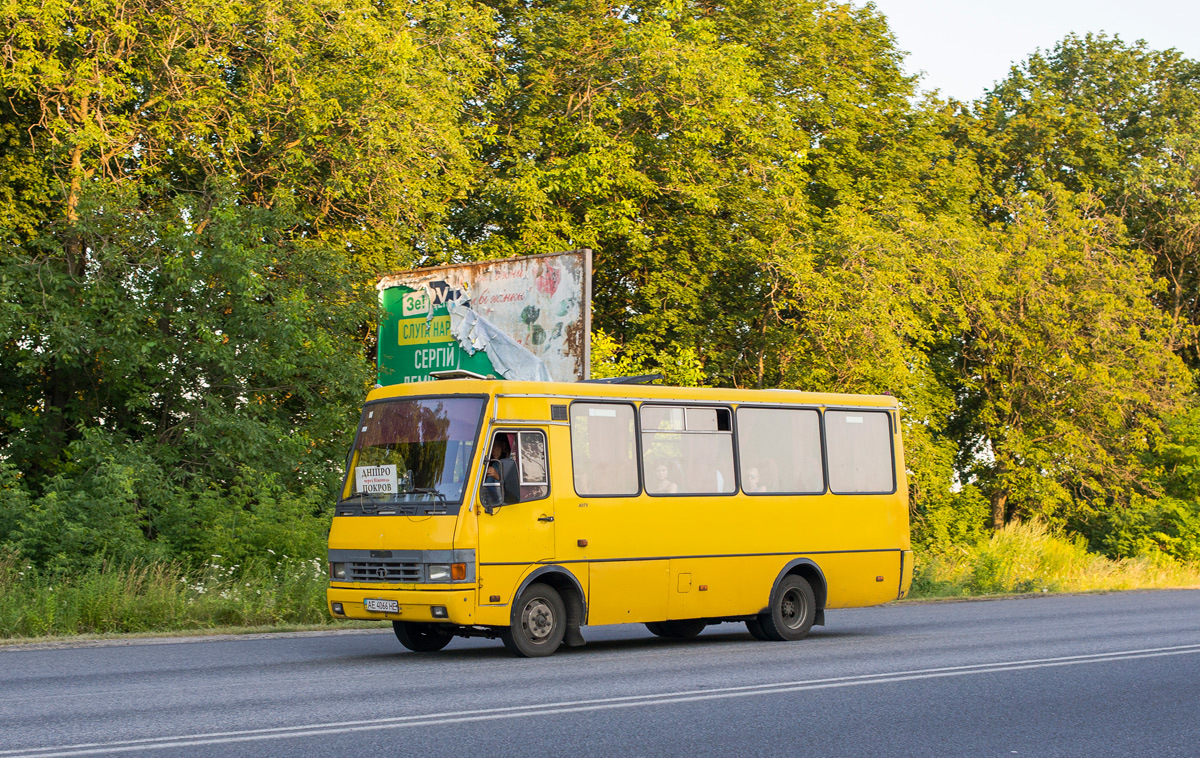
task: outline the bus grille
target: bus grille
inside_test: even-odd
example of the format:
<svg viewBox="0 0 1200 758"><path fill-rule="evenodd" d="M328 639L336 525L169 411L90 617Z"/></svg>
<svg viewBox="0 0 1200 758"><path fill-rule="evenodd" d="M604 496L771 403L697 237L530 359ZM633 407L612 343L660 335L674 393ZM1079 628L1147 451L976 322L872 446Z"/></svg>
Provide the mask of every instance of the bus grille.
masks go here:
<svg viewBox="0 0 1200 758"><path fill-rule="evenodd" d="M415 583L422 581L422 565L418 563L406 563L391 561L372 561L370 562L352 562L348 564L350 581L361 582Z"/></svg>

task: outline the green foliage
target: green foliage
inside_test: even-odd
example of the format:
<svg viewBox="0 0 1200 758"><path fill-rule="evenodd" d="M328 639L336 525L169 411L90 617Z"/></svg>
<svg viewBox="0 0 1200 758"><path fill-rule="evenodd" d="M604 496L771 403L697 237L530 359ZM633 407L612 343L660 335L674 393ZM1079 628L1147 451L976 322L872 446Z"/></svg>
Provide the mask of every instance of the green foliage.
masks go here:
<svg viewBox="0 0 1200 758"><path fill-rule="evenodd" d="M1130 178L1127 202L1132 211L1130 222L1137 225L1139 244L1152 255L1165 287L1157 297L1172 326L1170 345L1180 353L1194 371L1200 366L1200 112L1171 119L1157 159L1141 162Z"/></svg>
<svg viewBox="0 0 1200 758"><path fill-rule="evenodd" d="M1155 440L1151 449L1143 456L1154 466L1152 473L1155 487L1153 496L1137 496L1118 507L1104 509L1079 526L1080 532L1088 536L1094 548L1117 558L1163 554L1182 561L1200 561L1200 409L1194 403L1167 419L1166 433Z"/></svg>
<svg viewBox="0 0 1200 758"><path fill-rule="evenodd" d="M219 556L196 571L187 572L174 563L101 563L72 574L43 570L10 554L0 554L0 639L57 635L157 632L287 624L324 624L330 622L325 607L326 572L321 561L274 560L233 568L219 562Z"/></svg>
<svg viewBox="0 0 1200 758"><path fill-rule="evenodd" d="M912 521L913 545L931 556L958 546L970 547L987 540L990 534L990 504L976 486L966 486L956 491L940 492L919 492L911 498L915 512ZM936 480L935 486L942 481Z"/></svg>
<svg viewBox="0 0 1200 758"><path fill-rule="evenodd" d="M213 554L223 555L229 562L244 565L276 556L310 559L323 555L329 522L323 508L329 500L327 487L313 485L297 492L280 485L277 473L242 466L228 485L196 476L181 478L163 467L150 444L118 443L101 430L90 430L68 449L69 464L46 484L37 497L15 486L4 489L9 496L0 501L0 545L52 572L83 572L104 564L131 565L171 560L190 570L208 563Z"/></svg>
<svg viewBox="0 0 1200 758"><path fill-rule="evenodd" d="M328 491L315 486L296 494L280 484L275 473L264 474L245 468L226 489L213 486L204 492L190 493L176 501L158 522L163 539L174 547L177 555L197 556L204 563L209 556L219 556L231 565L248 565L275 555L282 558L309 559L324 555L328 530L328 517L322 507L329 499Z"/></svg>
<svg viewBox="0 0 1200 758"><path fill-rule="evenodd" d="M42 577L89 576L98 588L134 566L178 566L191 582L217 559L246 573L273 554L308 560L319 555L353 417L371 378L378 274L421 265L586 247L595 250L593 376L661 373L673 384L893 393L902 406L915 544L944 561L961 546L980 551L1012 521L1034 518L1080 535L1109 556L1195 559L1200 537L1192 372L1200 367L1200 63L1105 36L1072 37L1027 59L975 104L916 100L894 40L876 9L829 0L662 2L615 7L586 0L377 3L185 0L178 4L19 1L0 8L8 33L0 68L0 452L0 544ZM974 591L1010 590L1038 572L1012 569L1000 548L980 555L962 586Z"/></svg>
<svg viewBox="0 0 1200 758"><path fill-rule="evenodd" d="M1200 77L1200 67L1174 50L1150 51L1143 41L1130 45L1117 38L1090 34L1083 36L1069 35L1047 52L1035 52L976 103L974 109L987 136L980 136L980 153L999 195L1022 191L1042 191L1055 186L1098 196L1108 205L1125 195L1129 174L1164 147L1164 141L1176 128L1176 120L1196 113L1200 98L1195 86Z"/></svg>
<svg viewBox="0 0 1200 758"><path fill-rule="evenodd" d="M1191 381L1168 344L1168 323L1152 301L1148 263L1138 251L1123 245L1116 220L1093 214L1064 191L1047 197L1026 197L1010 211L1014 221L996 232L995 244L981 256L963 262L954 284L964 305L965 325L953 383L961 407L957 425L962 470L990 495L994 529L1016 516L1038 516L1059 522L1146 483L1139 455L1155 432L1159 415L1176 407Z"/></svg>
<svg viewBox="0 0 1200 758"><path fill-rule="evenodd" d="M28 496L4 504L6 530L0 533L0 542L8 544L18 555L27 556L54 571L76 571L111 560L122 562L159 558L165 546L147 541L152 515L147 506L161 489L155 480L156 466L137 450L114 446L102 433L88 433L69 449L70 463L50 479L36 498Z"/></svg>
<svg viewBox="0 0 1200 758"><path fill-rule="evenodd" d="M595 329L591 336L591 377L602 378L645 375L657 373L662 375L663 384L686 387L706 387L703 368L695 350L689 347L679 347L674 350L664 350L652 355L641 355L634 357L620 347L614 339L601 329Z"/></svg>
<svg viewBox="0 0 1200 758"><path fill-rule="evenodd" d="M1196 226L1195 189L1200 186L1200 169L1193 150L1200 120L1200 64L1173 50L1151 51L1141 42L1129 45L1116 38L1089 34L1081 38L1071 34L1047 53L1034 53L973 107L978 121L968 121L963 130L990 180L981 196L988 218L1008 218L1003 198L1025 191L1044 192L1060 187L1095 197L1111 215L1121 215L1135 242L1150 254L1155 273L1166 286L1154 298L1173 324L1170 346L1180 352L1194 371L1199 367L1197 338L1200 310L1196 295L1200 281Z"/></svg>
<svg viewBox="0 0 1200 758"><path fill-rule="evenodd" d="M6 94L0 120L0 399L0 542L47 570L81 570L103 562L169 558L192 562L212 551L217 534L231 553L264 556L268 545L307 557L318 555L325 528L322 508L335 491L353 417L373 374L368 359L376 306L372 283L381 271L405 268L424 258L442 233L436 221L470 180L470 144L484 129L462 110L491 64L491 12L468 3L374 4L365 8L334 0L298 5L267 0L233 3L192 0L176 5L70 1L56 4L12 3L0 10L9 33L0 75Z"/></svg>
<svg viewBox="0 0 1200 758"><path fill-rule="evenodd" d="M1106 554L1117 557L1132 557L1162 554L1184 561L1200 562L1200 501L1194 498L1182 499L1167 496L1159 498L1136 497L1126 506L1106 510L1096 517L1096 523L1089 526L1086 531L1098 535L1098 547Z"/></svg>
<svg viewBox="0 0 1200 758"><path fill-rule="evenodd" d="M891 137L904 128L911 83L899 73L899 58L878 14L838 4L803 0L781 4L752 1L722 6L671 3L611 8L587 2L498 5L506 75L493 83L485 109L496 121L496 138L484 145L480 182L450 224L463 244L477 246L486 257L578 247L595 249L595 322L632 355L654 355L686 346L695 349L711 382L765 386L779 379L771 364L781 345L773 302L783 294L770 257L774 246L809 228L816 213L860 192L867 196L898 183L891 169L908 155Z"/></svg>
<svg viewBox="0 0 1200 758"><path fill-rule="evenodd" d="M1067 537L1055 533L1039 522L1009 524L979 544L939 554L918 554L910 597L920 598L1040 592L1071 592L1200 586L1200 564L1177 562L1160 553L1115 560L1088 552L1084 539Z"/></svg>

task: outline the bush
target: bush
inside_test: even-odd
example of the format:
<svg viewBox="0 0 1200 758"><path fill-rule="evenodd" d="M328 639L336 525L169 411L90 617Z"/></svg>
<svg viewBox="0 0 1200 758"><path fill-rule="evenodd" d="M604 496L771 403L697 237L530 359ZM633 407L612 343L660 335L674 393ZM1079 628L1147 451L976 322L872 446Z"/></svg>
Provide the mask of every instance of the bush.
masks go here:
<svg viewBox="0 0 1200 758"><path fill-rule="evenodd" d="M170 498L172 489L164 484L162 472L134 446L116 443L101 431L91 430L71 446L70 464L48 481L37 498L18 485L0 486L7 501L0 511L0 542L35 566L55 572L81 571L109 560L151 562L166 557L162 547L149 539L155 504Z"/></svg>
<svg viewBox="0 0 1200 758"><path fill-rule="evenodd" d="M229 565L253 565L276 560L270 556L324 556L331 515L323 513L323 507L334 500L330 494L311 486L298 495L279 484L277 475L244 470L228 487L210 486L199 493L183 493L156 522L160 538L171 547L172 554L196 567L209 563L211 556L218 555Z"/></svg>
<svg viewBox="0 0 1200 758"><path fill-rule="evenodd" d="M942 554L922 553L918 555L910 598L948 597L1038 592L1072 592L1200 586L1200 563L1180 562L1161 552L1117 560L1089 552L1082 537L1069 538L1052 533L1043 523L1012 523L974 547L958 547Z"/></svg>
<svg viewBox="0 0 1200 758"><path fill-rule="evenodd" d="M112 438L102 430L92 430L70 447L70 462L35 496L11 466L0 461L0 546L45 573L84 572L104 564L147 565L175 560L190 568L202 567L216 553L237 564L269 560L271 549L277 555L322 557L330 519L323 509L334 497L316 484L280 484L280 474L243 467L226 482L170 473L148 455L144 445Z"/></svg>

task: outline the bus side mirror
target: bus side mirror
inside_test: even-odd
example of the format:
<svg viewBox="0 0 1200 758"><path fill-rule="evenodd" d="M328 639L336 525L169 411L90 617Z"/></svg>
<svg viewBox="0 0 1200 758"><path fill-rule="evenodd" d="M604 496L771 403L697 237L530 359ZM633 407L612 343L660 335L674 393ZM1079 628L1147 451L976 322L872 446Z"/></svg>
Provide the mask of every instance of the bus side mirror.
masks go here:
<svg viewBox="0 0 1200 758"><path fill-rule="evenodd" d="M503 505L503 492L501 483L498 481L491 481L489 480L484 482L480 497L480 501L486 512L490 514L493 508L498 506Z"/></svg>

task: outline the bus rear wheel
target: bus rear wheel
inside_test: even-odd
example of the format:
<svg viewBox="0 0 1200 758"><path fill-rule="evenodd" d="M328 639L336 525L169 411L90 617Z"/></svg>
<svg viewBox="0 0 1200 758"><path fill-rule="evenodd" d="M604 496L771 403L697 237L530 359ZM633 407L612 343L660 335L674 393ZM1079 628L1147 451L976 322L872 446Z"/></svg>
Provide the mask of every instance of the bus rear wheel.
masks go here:
<svg viewBox="0 0 1200 758"><path fill-rule="evenodd" d="M688 620L675 620L659 622L651 622L646 624L647 629L654 635L665 638L683 640L691 639L699 635L707 625L706 621L690 619Z"/></svg>
<svg viewBox="0 0 1200 758"><path fill-rule="evenodd" d="M414 652L435 652L445 648L453 638L453 634L439 627L439 625L399 621L393 621L393 629L398 640L407 649Z"/></svg>
<svg viewBox="0 0 1200 758"><path fill-rule="evenodd" d="M815 595L808 581L798 575L789 575L782 580L773 595L769 610L747 624L749 630L754 637L778 641L792 641L804 638L812 627L816 616L816 606Z"/></svg>
<svg viewBox="0 0 1200 758"><path fill-rule="evenodd" d="M553 654L563 641L566 629L566 610L560 595L555 589L546 584L534 583L523 591L514 605L513 622L511 626L501 631L501 638L506 648L515 655L522 657L541 657Z"/></svg>

